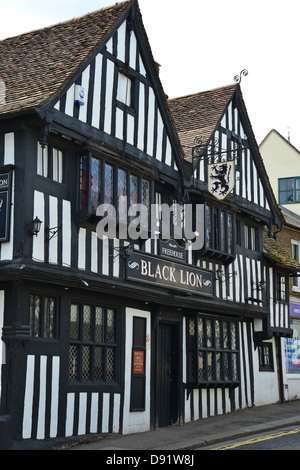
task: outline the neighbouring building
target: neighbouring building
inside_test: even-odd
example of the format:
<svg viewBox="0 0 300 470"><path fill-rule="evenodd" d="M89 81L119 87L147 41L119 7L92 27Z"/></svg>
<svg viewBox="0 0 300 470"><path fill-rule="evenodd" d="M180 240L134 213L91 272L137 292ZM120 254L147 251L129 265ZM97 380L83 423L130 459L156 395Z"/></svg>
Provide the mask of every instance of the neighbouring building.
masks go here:
<svg viewBox="0 0 300 470"><path fill-rule="evenodd" d="M298 149L292 145L290 141L286 139L278 132L273 128L263 140L259 147L277 202L282 206L300 216L300 153Z"/></svg>
<svg viewBox="0 0 300 470"><path fill-rule="evenodd" d="M287 400L300 398L300 273L299 271L291 275L289 284L290 296L290 326L293 331L293 337L284 340L285 362L285 376L284 380L285 386L285 396ZM294 266L299 266L300 258L300 216L281 206L281 209L285 219L285 224L282 231L278 235L278 241L284 249L294 260Z"/></svg>
<svg viewBox="0 0 300 470"><path fill-rule="evenodd" d="M282 231L277 235L278 241L288 254L299 264L300 258L300 176L300 152L291 144L290 140L286 139L274 129L269 132L260 145L260 151L274 191L285 221ZM284 381L286 399L300 398L300 343L299 339L300 331L300 277L298 272L291 276L289 285L290 289L290 305L291 327L293 331L293 337L284 341L283 345L285 353L285 376Z"/></svg>
<svg viewBox="0 0 300 470"><path fill-rule="evenodd" d="M248 117L239 84L167 101L142 21L137 0L128 0L79 18L0 42L1 77L0 128L0 324L2 330L0 354L0 446L8 449L12 440L41 440L112 433L132 433L190 421L247 407L284 400L282 362L276 361L283 337L290 337L288 277L299 269L287 256L277 259L273 252L274 235L285 222L272 191ZM135 218L134 204L141 204L147 210ZM147 227L139 237L134 237L140 227ZM100 231L107 222L108 232Z"/></svg>

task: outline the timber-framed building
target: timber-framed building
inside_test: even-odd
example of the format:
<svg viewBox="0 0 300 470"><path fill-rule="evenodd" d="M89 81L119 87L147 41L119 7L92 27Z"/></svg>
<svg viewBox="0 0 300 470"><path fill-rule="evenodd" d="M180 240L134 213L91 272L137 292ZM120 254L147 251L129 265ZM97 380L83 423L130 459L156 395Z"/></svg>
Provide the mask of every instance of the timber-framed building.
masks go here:
<svg viewBox="0 0 300 470"><path fill-rule="evenodd" d="M282 397L276 372L282 369L275 359L281 337L289 336L288 277L297 267L275 261L262 237L273 240L283 221L269 184L238 84L168 101L162 88L137 2L128 0L76 19L0 42L1 72L0 121L0 326L2 330L0 354L0 439L2 448L9 447L11 440L42 440L112 433L134 433L232 411L245 407L278 401ZM157 231L142 239L122 238L119 221L125 206L125 223L131 222L129 207L139 203L148 209L155 204L189 204L193 209L193 224L203 229L203 243L195 249L186 239L163 238L161 214L152 214ZM101 217L97 211L103 203L116 208L118 222L115 237L99 236L97 229Z"/></svg>

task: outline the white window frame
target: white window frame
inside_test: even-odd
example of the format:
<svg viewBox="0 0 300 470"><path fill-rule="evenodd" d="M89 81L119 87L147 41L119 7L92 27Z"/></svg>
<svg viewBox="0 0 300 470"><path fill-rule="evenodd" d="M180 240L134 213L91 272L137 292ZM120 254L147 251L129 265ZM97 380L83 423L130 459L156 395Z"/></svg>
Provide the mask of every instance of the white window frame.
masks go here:
<svg viewBox="0 0 300 470"><path fill-rule="evenodd" d="M37 174L46 178L48 177L48 148L46 145L43 149L41 145L38 141L37 158Z"/></svg>
<svg viewBox="0 0 300 470"><path fill-rule="evenodd" d="M131 106L131 92L132 82L130 78L123 74L119 72L118 85L117 96L117 100L129 107Z"/></svg>
<svg viewBox="0 0 300 470"><path fill-rule="evenodd" d="M53 180L59 183L63 183L63 156L62 151L55 148L53 148L52 163L52 170Z"/></svg>
<svg viewBox="0 0 300 470"><path fill-rule="evenodd" d="M292 256L299 264L300 262L300 241L298 240L291 239L291 246ZM298 272L299 277L295 277L293 278L293 282L292 291L296 292L300 292L300 272ZM297 260L294 256L295 254L293 246L298 246L298 258Z"/></svg>

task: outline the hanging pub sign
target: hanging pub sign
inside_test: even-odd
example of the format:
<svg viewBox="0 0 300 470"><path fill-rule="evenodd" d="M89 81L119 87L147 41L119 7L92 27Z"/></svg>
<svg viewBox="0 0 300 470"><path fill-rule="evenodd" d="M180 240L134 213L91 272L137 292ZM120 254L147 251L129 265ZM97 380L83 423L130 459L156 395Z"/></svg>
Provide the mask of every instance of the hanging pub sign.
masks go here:
<svg viewBox="0 0 300 470"><path fill-rule="evenodd" d="M224 162L221 162L208 165L208 191L218 199L221 200L225 199L228 195L233 189L235 185L235 174L234 161L228 161Z"/></svg>
<svg viewBox="0 0 300 470"><path fill-rule="evenodd" d="M169 260L147 255L139 252L133 252L126 262L126 279L128 280L151 284L162 287L167 287L187 291L194 294L209 296L213 296L213 275L212 271L196 268L189 265L176 263Z"/></svg>
<svg viewBox="0 0 300 470"><path fill-rule="evenodd" d="M4 242L9 241L10 231L10 223L11 191L11 171L0 173L0 242Z"/></svg>

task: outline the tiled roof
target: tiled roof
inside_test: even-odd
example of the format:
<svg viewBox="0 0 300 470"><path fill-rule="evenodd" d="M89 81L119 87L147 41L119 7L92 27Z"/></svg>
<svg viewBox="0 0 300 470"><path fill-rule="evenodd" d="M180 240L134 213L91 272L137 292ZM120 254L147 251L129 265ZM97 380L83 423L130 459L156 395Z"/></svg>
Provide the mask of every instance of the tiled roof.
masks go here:
<svg viewBox="0 0 300 470"><path fill-rule="evenodd" d="M264 243L263 241L264 254L270 259L280 265L286 268L290 268L294 271L300 271L300 264L291 257L281 245L277 239L276 241L273 237L269 237L266 229L264 232Z"/></svg>
<svg viewBox="0 0 300 470"><path fill-rule="evenodd" d="M198 93L168 100L169 105L187 160L189 160L191 155L191 149L195 144L195 139L200 138L204 149L209 142L216 128L223 116L225 111L237 88L236 84Z"/></svg>
<svg viewBox="0 0 300 470"><path fill-rule="evenodd" d="M104 40L111 31L135 2L134 0L127 0L78 18L39 30L20 35L16 37L6 39L0 42L0 84L3 92L3 80L5 85L5 101L2 93L0 97L0 117L8 113L23 112L31 108L36 108L41 106L57 95L60 91Z"/></svg>

